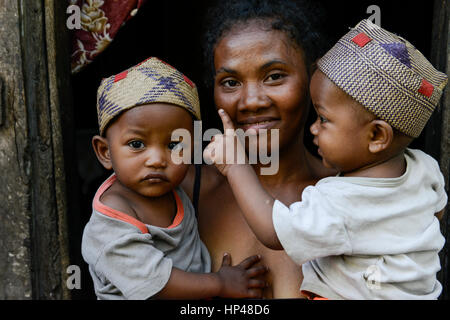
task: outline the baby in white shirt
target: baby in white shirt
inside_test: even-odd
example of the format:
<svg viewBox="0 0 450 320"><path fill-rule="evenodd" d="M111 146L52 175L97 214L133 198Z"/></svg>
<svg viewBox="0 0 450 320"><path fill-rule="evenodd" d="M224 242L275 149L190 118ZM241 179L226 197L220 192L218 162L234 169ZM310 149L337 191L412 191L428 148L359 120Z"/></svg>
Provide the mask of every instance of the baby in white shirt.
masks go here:
<svg viewBox="0 0 450 320"><path fill-rule="evenodd" d="M284 249L289 256L303 268L304 279L300 288L307 298L348 299L437 299L443 289L435 275L440 269L439 253L445 241L440 231L438 218L442 216L447 200L443 177L436 161L421 151L407 148L414 138L418 137L439 101L448 77L437 70L407 41L367 21L363 20L346 34L318 63L318 68L312 76L310 86L311 98L318 117L310 128L324 165L339 172L338 176L322 179L316 185L305 188L302 194L302 201L286 206L266 192L249 164L238 164L227 161L225 147L237 144L237 152L246 152L233 132L232 122L223 110L219 111L226 133L215 137L203 153L227 178L247 222L259 240L271 249Z"/></svg>

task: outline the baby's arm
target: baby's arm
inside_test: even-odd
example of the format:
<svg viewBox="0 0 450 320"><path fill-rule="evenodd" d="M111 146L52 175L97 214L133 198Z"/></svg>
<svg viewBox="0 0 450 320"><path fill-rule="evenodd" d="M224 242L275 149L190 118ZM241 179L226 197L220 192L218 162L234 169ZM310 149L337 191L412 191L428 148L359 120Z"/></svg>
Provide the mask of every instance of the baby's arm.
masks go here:
<svg viewBox="0 0 450 320"><path fill-rule="evenodd" d="M205 158L215 163L219 171L226 176L238 204L241 209L248 224L258 239L266 246L270 248L279 250L283 249L281 245L275 230L272 218L272 211L275 200L261 185L251 165L247 164L239 164L227 163L224 151L224 146L231 146L237 145L237 153L246 153L239 140L234 134L234 129L231 120L227 114L221 109L219 113L223 123L225 134L215 136L204 152ZM235 155L234 159L239 159Z"/></svg>
<svg viewBox="0 0 450 320"><path fill-rule="evenodd" d="M242 298L262 298L262 288L266 287L265 281L255 278L267 272L267 268L264 266L251 267L260 260L260 256L252 256L244 260L238 266L231 266L231 257L225 253L223 260L221 269L215 273L194 273L186 272L173 267L169 280L164 288L156 295L152 298L161 299L201 299L215 297Z"/></svg>
<svg viewBox="0 0 450 320"><path fill-rule="evenodd" d="M243 165L233 165L228 169L227 176L228 181L238 204L241 209L248 224L260 242L271 249L278 250L282 250L283 248L279 240L274 227L272 216L273 207L275 200L261 185L253 169L249 164Z"/></svg>

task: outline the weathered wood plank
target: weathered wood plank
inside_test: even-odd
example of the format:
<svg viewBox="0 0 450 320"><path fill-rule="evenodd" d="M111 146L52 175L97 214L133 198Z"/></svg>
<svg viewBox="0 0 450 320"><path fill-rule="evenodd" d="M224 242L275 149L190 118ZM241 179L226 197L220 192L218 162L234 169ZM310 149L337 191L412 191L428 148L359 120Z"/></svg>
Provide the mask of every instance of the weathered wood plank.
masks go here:
<svg viewBox="0 0 450 320"><path fill-rule="evenodd" d="M30 216L30 174L31 170L29 152L30 148L26 113L22 68L20 26L18 1L0 0L0 76L3 80L4 106L3 124L0 128L0 176L0 290L0 299L32 299L30 242L31 243L29 228Z"/></svg>
<svg viewBox="0 0 450 320"><path fill-rule="evenodd" d="M0 77L0 128L3 124L4 120L3 121L4 113L4 106L5 108L4 99L3 85L3 81Z"/></svg>
<svg viewBox="0 0 450 320"><path fill-rule="evenodd" d="M51 122L53 126L52 135L56 206L58 219L58 234L60 250L62 294L62 299L71 299L71 293L66 284L68 276L66 270L70 264L68 218L70 214L78 214L73 198L67 191L74 183L72 178L76 173L76 169L73 165L74 153L74 125L73 106L70 79L70 51L71 45L70 36L66 24L66 10L68 5L66 1L45 0L45 21L49 94L51 117Z"/></svg>
<svg viewBox="0 0 450 320"><path fill-rule="evenodd" d="M427 125L425 151L431 154L438 160L445 179L447 195L449 193L450 171L450 85L447 85L440 104ZM434 0L434 11L431 46L431 61L436 68L447 73L450 78L450 32L449 18L450 12L450 3L446 0ZM450 234L449 230L450 224L449 211L447 207L446 212L441 222L441 229L442 233L446 239L446 243L440 254L442 270L437 275L443 286L443 290L440 299L450 299L450 271L449 256Z"/></svg>
<svg viewBox="0 0 450 320"><path fill-rule="evenodd" d="M0 102L0 173L0 254L0 299L54 299L69 298L70 294L65 286L66 268L69 263L67 244L66 211L68 206L66 198L63 144L61 118L61 104L67 102L63 97L68 77L59 77L59 71L67 67L67 72L60 73L69 75L68 44L61 43L64 33L59 30L65 11L62 1L48 0L0 0L0 78L2 82L0 90L4 97ZM58 55L60 49L65 58L61 59Z"/></svg>
<svg viewBox="0 0 450 320"><path fill-rule="evenodd" d="M31 250L32 272L32 298L37 299L60 299L62 291L61 276L60 246L58 233L59 227L56 200L57 189L55 184L53 138L52 132L55 126L52 122L52 115L50 103L48 65L44 13L44 0L20 0L21 36L21 43L25 89L26 104L30 142L29 153L31 157L31 229Z"/></svg>

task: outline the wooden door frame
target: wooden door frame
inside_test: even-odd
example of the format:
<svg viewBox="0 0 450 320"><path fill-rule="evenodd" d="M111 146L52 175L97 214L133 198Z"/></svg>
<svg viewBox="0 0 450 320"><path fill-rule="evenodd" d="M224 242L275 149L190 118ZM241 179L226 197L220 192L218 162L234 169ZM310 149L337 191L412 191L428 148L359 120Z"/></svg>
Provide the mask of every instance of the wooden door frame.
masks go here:
<svg viewBox="0 0 450 320"><path fill-rule="evenodd" d="M0 167L5 176L1 178L2 185L0 213L0 242L7 245L0 249L1 258L6 264L0 272L0 299L70 299L70 292L66 285L67 275L66 271L69 264L67 216L71 206L67 191L67 159L70 155L70 130L72 103L70 92L70 44L65 22L67 2L58 0L0 0L1 34L3 50L0 60L0 78L2 82L2 118L0 130L0 143L6 148L0 155Z"/></svg>
<svg viewBox="0 0 450 320"><path fill-rule="evenodd" d="M55 0L19 0L19 14L21 22L21 42L26 103L30 139L31 187L31 206L30 241L32 292L32 299L70 299L70 293L66 285L67 277L66 271L69 264L67 216L70 208L67 187L66 160L70 155L70 146L66 140L70 137L70 123L73 122L70 83L70 43L65 22L67 2Z"/></svg>
<svg viewBox="0 0 450 320"><path fill-rule="evenodd" d="M450 84L448 84L444 91L440 104L434 113L427 127L425 134L425 151L438 160L445 179L447 196L449 194L450 172ZM436 68L444 72L450 77L450 45L449 41L450 35L450 2L447 0L434 0L433 19L431 46L431 61ZM449 210L447 205L447 209L441 222L441 230L446 240L445 246L440 253L441 263L441 270L438 274L438 278L443 286L443 290L440 298L445 300L450 299L450 267L449 260L450 234L449 230L450 224Z"/></svg>

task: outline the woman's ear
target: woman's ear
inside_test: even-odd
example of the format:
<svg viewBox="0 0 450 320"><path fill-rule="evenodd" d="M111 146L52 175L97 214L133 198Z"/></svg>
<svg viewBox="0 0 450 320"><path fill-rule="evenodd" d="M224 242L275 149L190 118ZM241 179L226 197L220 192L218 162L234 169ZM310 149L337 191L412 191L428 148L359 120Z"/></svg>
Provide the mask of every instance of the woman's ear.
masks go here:
<svg viewBox="0 0 450 320"><path fill-rule="evenodd" d="M110 154L109 145L107 139L98 135L97 135L92 138L92 145L95 153L99 161L107 170L111 170L112 168L112 163Z"/></svg>
<svg viewBox="0 0 450 320"><path fill-rule="evenodd" d="M371 121L370 126L371 124L371 134L369 144L369 151L372 153L378 153L385 150L392 144L394 137L394 133L392 128L386 121L376 119L376 120Z"/></svg>

